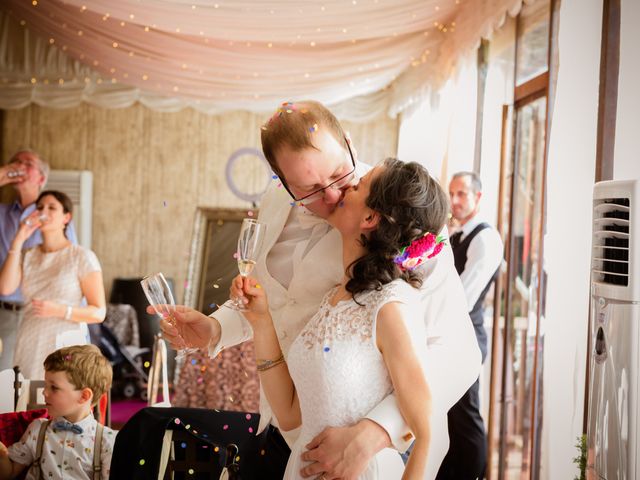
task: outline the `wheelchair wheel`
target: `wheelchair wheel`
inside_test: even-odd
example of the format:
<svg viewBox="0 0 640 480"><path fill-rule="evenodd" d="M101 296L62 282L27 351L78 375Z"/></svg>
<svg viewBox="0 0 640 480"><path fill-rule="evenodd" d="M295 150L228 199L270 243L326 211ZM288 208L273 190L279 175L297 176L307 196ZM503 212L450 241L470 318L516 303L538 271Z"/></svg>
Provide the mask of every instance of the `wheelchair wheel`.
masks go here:
<svg viewBox="0 0 640 480"><path fill-rule="evenodd" d="M130 382L127 382L123 387L122 392L123 396L128 399L133 398L136 394L137 389L134 383Z"/></svg>

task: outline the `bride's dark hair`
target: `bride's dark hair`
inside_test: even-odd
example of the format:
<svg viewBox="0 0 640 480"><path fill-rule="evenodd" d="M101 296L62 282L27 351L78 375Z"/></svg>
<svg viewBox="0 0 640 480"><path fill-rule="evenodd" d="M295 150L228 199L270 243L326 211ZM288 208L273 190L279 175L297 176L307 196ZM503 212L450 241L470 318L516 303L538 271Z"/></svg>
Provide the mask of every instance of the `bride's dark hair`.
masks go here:
<svg viewBox="0 0 640 480"><path fill-rule="evenodd" d="M445 224L449 211L448 197L437 181L430 176L426 168L415 162L405 163L394 158L388 158L383 162L381 170L371 183L366 205L380 215L378 226L366 236L361 235L361 242L368 252L353 263L346 269L350 278L345 287L354 297L359 293L371 290L378 290L384 285L398 278L402 278L414 287L419 287L423 281L418 269L403 271L394 263L394 258L402 248L429 232L437 235Z"/></svg>

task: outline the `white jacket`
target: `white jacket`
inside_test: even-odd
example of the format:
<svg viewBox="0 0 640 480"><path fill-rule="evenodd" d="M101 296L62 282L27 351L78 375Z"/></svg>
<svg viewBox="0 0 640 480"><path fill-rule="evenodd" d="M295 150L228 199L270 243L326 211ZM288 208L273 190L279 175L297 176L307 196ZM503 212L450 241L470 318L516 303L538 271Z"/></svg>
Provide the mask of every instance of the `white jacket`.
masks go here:
<svg viewBox="0 0 640 480"><path fill-rule="evenodd" d="M433 478L448 448L448 439L446 413L478 378L481 365L480 353L472 324L468 315L464 292L454 265L451 249L446 247L440 254L427 262L422 292L427 337L428 355L425 371L433 398L432 429L427 478ZM324 294L343 278L341 237L338 231L331 228L298 262L294 262L290 288L286 289L269 274L266 265L266 256L280 236L291 211L291 199L285 190L272 185L261 201L259 220L268 225L262 251L253 274L260 282L267 293L271 312L282 350L286 358L290 346L306 323L317 311ZM402 452L407 449L412 440L409 430L400 413L394 395L390 395L366 416L381 425L388 433L395 448ZM223 307L212 315L221 323L221 337L219 343L210 348L210 355L215 356L224 348L252 339L252 329L240 312ZM260 405L261 420L260 431L272 420L272 413L265 396L261 394ZM298 431L282 432L289 444L293 444Z"/></svg>

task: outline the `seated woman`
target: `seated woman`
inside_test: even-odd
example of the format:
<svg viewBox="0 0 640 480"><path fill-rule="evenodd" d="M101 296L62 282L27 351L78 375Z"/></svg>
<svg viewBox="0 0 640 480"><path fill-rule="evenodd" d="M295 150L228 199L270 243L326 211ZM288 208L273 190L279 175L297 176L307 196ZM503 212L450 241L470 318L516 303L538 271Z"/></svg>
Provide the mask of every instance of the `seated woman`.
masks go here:
<svg viewBox="0 0 640 480"><path fill-rule="evenodd" d="M443 190L421 165L389 159L361 179L358 185L347 190L341 204L327 219L340 233L342 238L344 279L326 294L319 309L292 344L287 359L283 358L264 292L255 278L237 277L232 284L231 296L243 298L248 310L243 313L253 328L254 344L261 384L281 428L287 431L301 426L300 435L293 447L285 475L286 479L299 478L304 464L301 456L307 444L328 426L348 426L356 423L394 389L401 411L415 438L413 450L405 469L396 450L384 449L370 461L360 479L424 479L430 436L431 395L422 368L426 353L426 338L424 321L416 290L423 283L416 267L438 253L444 245L436 236L444 226L448 212L448 199Z"/></svg>
<svg viewBox="0 0 640 480"><path fill-rule="evenodd" d="M98 323L104 320L106 309L104 286L100 264L95 254L90 250L70 242L65 235L66 228L72 217L72 203L68 196L59 191L42 191L36 202L37 209L19 227L0 272L0 295L11 294L21 285L25 302L24 316L18 328L14 358L14 365L18 365L26 379L44 379L43 361L49 353L64 346L87 343L87 323ZM44 241L41 245L22 251L24 242L39 227ZM83 296L87 302L87 306L81 306Z"/></svg>

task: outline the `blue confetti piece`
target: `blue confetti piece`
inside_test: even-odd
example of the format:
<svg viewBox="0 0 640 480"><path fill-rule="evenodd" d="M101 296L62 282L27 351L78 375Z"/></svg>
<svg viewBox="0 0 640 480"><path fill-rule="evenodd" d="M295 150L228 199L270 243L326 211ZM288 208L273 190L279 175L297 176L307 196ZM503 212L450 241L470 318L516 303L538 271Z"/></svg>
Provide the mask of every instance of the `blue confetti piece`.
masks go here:
<svg viewBox="0 0 640 480"><path fill-rule="evenodd" d="M272 174L272 179L276 180L277 178L278 180L278 176L274 174L273 176Z"/></svg>
<svg viewBox="0 0 640 480"><path fill-rule="evenodd" d="M187 446L186 442L182 442L181 445L181 446L184 450Z"/></svg>
<svg viewBox="0 0 640 480"><path fill-rule="evenodd" d="M196 365L197 361L196 359L192 359L191 362L192 365Z"/></svg>
<svg viewBox="0 0 640 480"><path fill-rule="evenodd" d="M326 346L325 346L323 350L325 351L323 352L328 352L330 351L330 347Z"/></svg>
<svg viewBox="0 0 640 480"><path fill-rule="evenodd" d="M290 202L290 206L295 206L295 202Z"/></svg>
<svg viewBox="0 0 640 480"><path fill-rule="evenodd" d="M217 305L216 303L212 303L208 306L211 308L215 308Z"/></svg>

